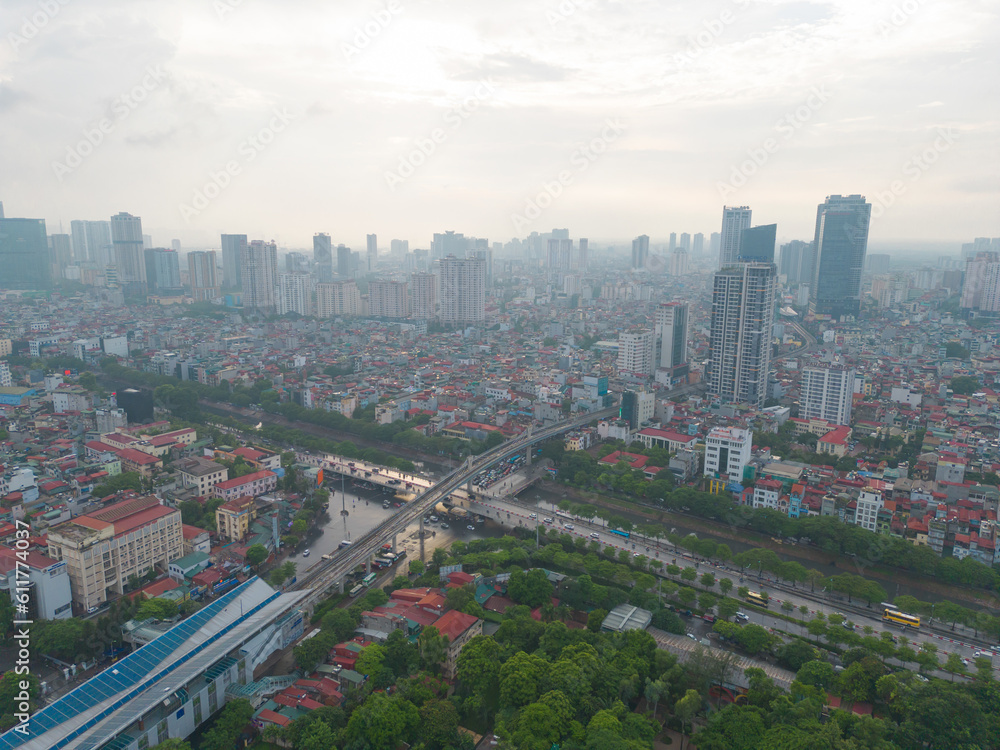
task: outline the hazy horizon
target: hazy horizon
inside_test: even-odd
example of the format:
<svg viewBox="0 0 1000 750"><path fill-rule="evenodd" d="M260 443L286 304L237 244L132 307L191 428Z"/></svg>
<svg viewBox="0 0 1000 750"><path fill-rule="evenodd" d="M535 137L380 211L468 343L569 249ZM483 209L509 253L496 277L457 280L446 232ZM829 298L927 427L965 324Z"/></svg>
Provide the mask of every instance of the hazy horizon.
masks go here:
<svg viewBox="0 0 1000 750"><path fill-rule="evenodd" d="M8 0L0 43L0 112L6 137L0 157L0 196L8 217L44 218L51 234L75 219L105 219L122 210L139 216L159 247L178 237L185 249L218 246L220 233L238 233L307 250L316 231L359 250L368 232L427 248L433 233L450 229L500 242L561 226L601 247L647 233L655 246L675 232L719 232L723 205L750 205L754 224L778 223L779 241L812 238L817 205L829 195L862 193L874 204L869 251L882 247L956 247L978 236L1000 236L1000 197L997 77L999 24L996 6L975 0L903 4L859 0L675 3L574 0L494 6L412 0L321 5L271 0L159 3L54 3Z"/></svg>

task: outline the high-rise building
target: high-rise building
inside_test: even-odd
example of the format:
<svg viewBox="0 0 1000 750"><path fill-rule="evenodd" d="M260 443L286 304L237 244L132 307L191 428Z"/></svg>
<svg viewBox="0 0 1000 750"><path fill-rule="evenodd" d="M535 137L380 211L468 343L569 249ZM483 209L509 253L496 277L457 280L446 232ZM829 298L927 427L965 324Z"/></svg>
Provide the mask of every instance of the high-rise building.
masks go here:
<svg viewBox="0 0 1000 750"><path fill-rule="evenodd" d="M433 273L425 272L418 272L411 275L410 280L410 286L412 317L418 320L430 320L436 317L437 313L439 276Z"/></svg>
<svg viewBox="0 0 1000 750"><path fill-rule="evenodd" d="M719 257L721 252L721 233L717 232L710 233L710 241L709 252L712 257Z"/></svg>
<svg viewBox="0 0 1000 750"><path fill-rule="evenodd" d="M192 295L196 301L210 301L221 296L218 273L216 263L216 253L213 249L209 251L194 251L187 254L189 281L192 288Z"/></svg>
<svg viewBox="0 0 1000 750"><path fill-rule="evenodd" d="M320 283L316 285L317 304L317 318L328 318L340 316L347 317L355 317L361 314L362 303L360 293L355 281L351 280L326 283Z"/></svg>
<svg viewBox="0 0 1000 750"><path fill-rule="evenodd" d="M704 233L695 233L692 238L692 253L699 255L704 252Z"/></svg>
<svg viewBox="0 0 1000 750"><path fill-rule="evenodd" d="M277 281L277 249L274 241L267 243L257 239L248 244L242 261L242 299L244 308L252 309L273 310L277 307L276 291Z"/></svg>
<svg viewBox="0 0 1000 750"><path fill-rule="evenodd" d="M689 304L684 302L660 303L657 308L654 332L655 332L657 358L656 367L664 369L673 369L688 363L688 336Z"/></svg>
<svg viewBox="0 0 1000 750"><path fill-rule="evenodd" d="M468 242L462 233L458 233L449 230L442 234L438 233L434 233L431 248L431 258L435 260L443 259L450 255L454 255L457 257L464 257L469 246Z"/></svg>
<svg viewBox="0 0 1000 750"><path fill-rule="evenodd" d="M812 280L812 273L813 251L812 243L799 240L794 240L781 246L779 273L786 277L786 283L793 285L803 283L809 284Z"/></svg>
<svg viewBox="0 0 1000 750"><path fill-rule="evenodd" d="M751 221L751 210L747 205L738 207L724 207L720 240L719 268L723 268L738 260L742 233L744 229L749 229Z"/></svg>
<svg viewBox="0 0 1000 750"><path fill-rule="evenodd" d="M691 237L690 233L686 233L681 233L679 243L679 247L685 250L691 250Z"/></svg>
<svg viewBox="0 0 1000 750"><path fill-rule="evenodd" d="M48 237L49 254L50 261L56 270L61 274L62 270L73 262L71 239L70 234L53 234Z"/></svg>
<svg viewBox="0 0 1000 750"><path fill-rule="evenodd" d="M285 272L292 273L309 273L311 269L311 265L310 260L307 254L295 251L286 253L285 258Z"/></svg>
<svg viewBox="0 0 1000 750"><path fill-rule="evenodd" d="M766 399L770 363L776 280L776 266L766 263L734 263L724 268L714 274L710 341L711 357L707 374L708 392L724 401L742 403L761 408Z"/></svg>
<svg viewBox="0 0 1000 750"><path fill-rule="evenodd" d="M45 224L43 219L5 218L0 220L0 288L26 290L47 289L52 287L52 278Z"/></svg>
<svg viewBox="0 0 1000 750"><path fill-rule="evenodd" d="M809 309L811 314L831 316L835 318L857 317L860 311L862 269L864 265L872 207L863 196L855 194L845 197L838 195L829 196L818 208L814 242L815 254Z"/></svg>
<svg viewBox="0 0 1000 750"><path fill-rule="evenodd" d="M440 319L442 323L454 325L476 325L486 321L486 264L484 260L476 258L458 258L450 256L438 261L440 272Z"/></svg>
<svg viewBox="0 0 1000 750"><path fill-rule="evenodd" d="M669 246L668 248L671 252L677 248L677 232L671 232L669 236Z"/></svg>
<svg viewBox="0 0 1000 750"><path fill-rule="evenodd" d="M244 256L247 250L247 234L222 234L221 238L223 273L223 287L227 289L241 289L243 274L242 268Z"/></svg>
<svg viewBox="0 0 1000 750"><path fill-rule="evenodd" d="M674 276L679 276L686 275L689 269L688 264L689 259L687 250L682 247L679 247L671 252L669 263L669 273Z"/></svg>
<svg viewBox="0 0 1000 750"><path fill-rule="evenodd" d="M641 235L633 240L632 247L631 264L632 270L641 270L646 268L649 254L649 237L646 235Z"/></svg>
<svg viewBox="0 0 1000 750"><path fill-rule="evenodd" d="M366 237L366 251L367 271L370 273L375 270L378 260L377 234L368 234Z"/></svg>
<svg viewBox="0 0 1000 750"><path fill-rule="evenodd" d="M313 260L315 264L317 278L320 282L325 283L332 281L334 273L334 265L332 241L330 235L326 233L315 233L313 239Z"/></svg>
<svg viewBox="0 0 1000 750"><path fill-rule="evenodd" d="M89 261L94 262L101 268L112 263L112 246L110 222L106 221L97 221L75 220L71 222L71 235L74 259L78 263Z"/></svg>
<svg viewBox="0 0 1000 750"><path fill-rule="evenodd" d="M854 389L855 371L852 367L836 366L822 367L812 366L803 368L800 384L799 409L800 417L805 419L820 418L839 425L850 425Z"/></svg>
<svg viewBox="0 0 1000 750"><path fill-rule="evenodd" d="M959 306L968 313L993 315L1000 312L1000 252L986 251L977 254L967 260Z"/></svg>
<svg viewBox="0 0 1000 750"><path fill-rule="evenodd" d="M142 296L148 292L148 284L144 254L144 242L141 224L141 218L124 212L111 216L111 232L114 255L113 261L117 271L118 282L126 296Z"/></svg>
<svg viewBox="0 0 1000 750"><path fill-rule="evenodd" d="M142 237L143 249L153 249L154 245L152 237L150 234L143 234Z"/></svg>
<svg viewBox="0 0 1000 750"><path fill-rule="evenodd" d="M144 249L144 260L147 282L149 291L155 291L160 294L175 295L182 293L178 252L163 248Z"/></svg>
<svg viewBox="0 0 1000 750"><path fill-rule="evenodd" d="M180 239L171 239L171 249L179 253L182 249L182 245Z"/></svg>
<svg viewBox="0 0 1000 750"><path fill-rule="evenodd" d="M341 243L337 248L336 253L336 268L337 276L344 280L352 278L352 271L353 263L352 250Z"/></svg>
<svg viewBox="0 0 1000 750"><path fill-rule="evenodd" d="M875 274L884 274L889 272L891 257L889 254L867 254L865 261L865 271Z"/></svg>
<svg viewBox="0 0 1000 750"><path fill-rule="evenodd" d="M310 316L314 313L312 300L315 280L312 274L297 272L295 273L284 273L278 275L278 290L277 311L280 316L293 312L303 316Z"/></svg>
<svg viewBox="0 0 1000 750"><path fill-rule="evenodd" d="M369 316L376 318L397 319L403 319L409 316L409 306L408 285L405 281L373 280L369 282Z"/></svg>
<svg viewBox="0 0 1000 750"><path fill-rule="evenodd" d="M406 255L409 251L409 245L408 240L393 239L390 243L390 252L393 256L400 255Z"/></svg>
<svg viewBox="0 0 1000 750"><path fill-rule="evenodd" d="M546 266L550 271L558 273L565 273L570 271L571 267L573 251L573 241L570 239L563 239L549 238L547 244L547 259Z"/></svg>
<svg viewBox="0 0 1000 750"><path fill-rule="evenodd" d="M632 430L637 430L642 425L651 421L655 413L655 395L652 391L640 390L625 390L622 395L620 415L627 422Z"/></svg>
<svg viewBox="0 0 1000 750"><path fill-rule="evenodd" d="M619 333L617 366L619 374L633 377L648 378L654 374L656 364L654 356L655 350L655 339L654 332L649 330L625 332Z"/></svg>
<svg viewBox="0 0 1000 750"><path fill-rule="evenodd" d="M742 481L744 471L752 456L752 448L753 432L750 430L726 427L716 427L711 429L706 438L704 472L705 476L715 476L724 475L737 482Z"/></svg>
<svg viewBox="0 0 1000 750"><path fill-rule="evenodd" d="M586 238L579 238L578 243L577 252L573 268L578 271L584 272L587 270L589 262L589 240Z"/></svg>
<svg viewBox="0 0 1000 750"><path fill-rule="evenodd" d="M776 235L776 224L771 224L747 228L741 232L738 259L741 262L773 263Z"/></svg>

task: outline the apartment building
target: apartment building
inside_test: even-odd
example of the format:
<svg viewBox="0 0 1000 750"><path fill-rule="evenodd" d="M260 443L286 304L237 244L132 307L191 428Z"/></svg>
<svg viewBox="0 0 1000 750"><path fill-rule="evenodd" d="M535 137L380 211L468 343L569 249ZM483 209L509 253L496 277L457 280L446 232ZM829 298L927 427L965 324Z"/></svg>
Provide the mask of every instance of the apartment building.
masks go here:
<svg viewBox="0 0 1000 750"><path fill-rule="evenodd" d="M228 468L214 461L199 457L192 457L178 461L174 465L181 477L182 485L186 488L196 488L199 495L206 495L213 486L228 479Z"/></svg>
<svg viewBox="0 0 1000 750"><path fill-rule="evenodd" d="M212 489L213 495L222 499L227 502L245 496L256 497L267 492L273 491L277 485L277 475L269 470L261 470L236 478L231 479L215 484Z"/></svg>
<svg viewBox="0 0 1000 750"><path fill-rule="evenodd" d="M123 594L130 578L145 575L151 568L166 571L169 562L183 555L183 540L180 510L160 505L156 497L150 496L119 502L51 528L48 533L48 556L66 564L69 575L73 601L86 612L108 600L110 596Z"/></svg>
<svg viewBox="0 0 1000 750"><path fill-rule="evenodd" d="M241 541L249 534L250 525L256 517L256 504L254 498L250 496L241 496L225 503L216 510L216 525L218 534L229 541Z"/></svg>
<svg viewBox="0 0 1000 750"><path fill-rule="evenodd" d="M718 427L711 430L706 439L706 447L704 471L705 476L714 476L718 474L724 474L737 481L741 480L746 466L751 459L753 431L743 429Z"/></svg>

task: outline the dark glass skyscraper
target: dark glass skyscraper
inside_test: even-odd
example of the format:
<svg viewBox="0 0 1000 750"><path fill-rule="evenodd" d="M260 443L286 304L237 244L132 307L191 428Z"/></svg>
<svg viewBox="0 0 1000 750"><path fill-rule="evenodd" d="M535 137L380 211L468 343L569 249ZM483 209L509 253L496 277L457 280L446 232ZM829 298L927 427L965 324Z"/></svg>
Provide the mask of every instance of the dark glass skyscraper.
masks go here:
<svg viewBox="0 0 1000 750"><path fill-rule="evenodd" d="M51 288L52 282L48 243L44 219L0 218L0 288L30 290Z"/></svg>
<svg viewBox="0 0 1000 750"><path fill-rule="evenodd" d="M247 251L248 240L246 234L221 234L223 273L223 287L230 289L242 289L242 271L243 259Z"/></svg>
<svg viewBox="0 0 1000 750"><path fill-rule="evenodd" d="M818 208L814 244L813 280L811 286L809 312L815 315L827 315L837 318L858 316L860 309L861 285L871 214L871 206L862 195L831 195Z"/></svg>
<svg viewBox="0 0 1000 750"><path fill-rule="evenodd" d="M743 262L773 263L776 238L776 224L771 224L742 229L738 253L738 261Z"/></svg>

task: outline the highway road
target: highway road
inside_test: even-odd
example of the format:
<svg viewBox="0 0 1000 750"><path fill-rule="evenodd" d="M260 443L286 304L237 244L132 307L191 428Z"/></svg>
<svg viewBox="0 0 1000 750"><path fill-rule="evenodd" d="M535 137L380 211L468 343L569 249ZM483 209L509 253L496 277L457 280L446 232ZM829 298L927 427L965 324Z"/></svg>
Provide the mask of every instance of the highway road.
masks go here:
<svg viewBox="0 0 1000 750"><path fill-rule="evenodd" d="M336 553L331 560L315 565L298 578L295 587L313 589L312 593L305 601L306 606L317 603L332 587L342 583L349 572L372 559L383 544L405 530L411 524L422 519L439 502L464 485L478 473L542 441L595 420L616 415L619 409L615 407L579 416L544 428L536 429L492 449L478 456L473 456L438 482L425 490L398 513L384 520L350 545ZM335 456L329 456L328 460L335 460Z"/></svg>
<svg viewBox="0 0 1000 750"><path fill-rule="evenodd" d="M787 614L802 619L808 619L798 611L801 606L807 607L810 620L816 612L843 614L859 635L865 635L863 628L870 625L874 635L888 630L896 636L905 635L916 649L923 642L933 644L944 659L951 651L970 662L968 669L974 672L974 652L987 648L984 643L975 643L933 631L924 625L918 630L903 629L883 623L877 605L870 611L865 605L823 602L822 594L794 588L764 576L760 581L754 572L742 577L737 570L692 557L686 550L674 548L669 542L658 543L634 537L627 540L608 531L601 523L577 517L558 516L537 506L508 499L493 497L470 503L471 510L504 525L533 528L538 524L548 528L558 528L563 532L621 550L626 548L635 558L645 554L649 560L657 559L683 567L696 566L700 575L710 571L718 580L729 578L733 584L733 593L742 585L759 592L763 588L769 593L773 611L781 611L781 603L787 599L795 609ZM800 627L772 615L746 610L750 620L766 627L799 635ZM1000 647L993 651L994 670L1000 665ZM657 571L651 567L649 572L657 576ZM701 631L696 627L693 631L700 635ZM720 593L716 584L713 591Z"/></svg>

